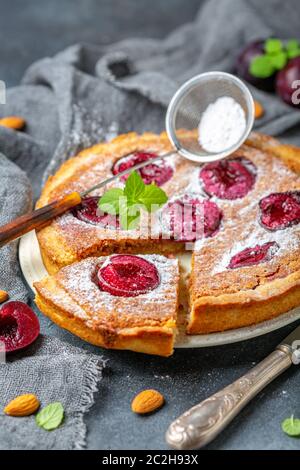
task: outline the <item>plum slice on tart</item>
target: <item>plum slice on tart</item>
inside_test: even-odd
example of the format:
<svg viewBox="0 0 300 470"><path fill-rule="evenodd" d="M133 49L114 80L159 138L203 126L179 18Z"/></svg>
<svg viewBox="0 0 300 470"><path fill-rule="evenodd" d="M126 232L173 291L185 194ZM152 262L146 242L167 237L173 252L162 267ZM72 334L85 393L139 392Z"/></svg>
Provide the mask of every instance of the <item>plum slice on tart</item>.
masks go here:
<svg viewBox="0 0 300 470"><path fill-rule="evenodd" d="M243 157L239 157L235 158L231 158L205 164L200 171L199 175L204 191L210 196L215 196L220 199L233 200L245 197L254 186L256 178L256 167L250 160Z"/></svg>
<svg viewBox="0 0 300 470"><path fill-rule="evenodd" d="M223 214L215 202L205 199L198 195L190 194L184 194L184 195L174 199L166 205L162 212L162 223L163 227L167 227L167 229L174 240L184 242L194 242L200 239L214 236L217 232L220 226L223 216Z"/></svg>
<svg viewBox="0 0 300 470"><path fill-rule="evenodd" d="M149 160L149 164L139 170L138 171L143 180L145 184L149 184L154 183L158 186L161 186L172 178L174 171L171 165L170 165L164 160L159 161L151 164L151 160L159 155L152 152L145 151L143 152L136 152L132 154L126 156L118 160L113 166L112 171L114 175L115 175L134 166L135 165ZM128 178L129 174L121 177L120 179L124 182Z"/></svg>
<svg viewBox="0 0 300 470"><path fill-rule="evenodd" d="M114 255L109 258L108 261L101 266L97 273L97 281L100 289L109 293L112 295L126 297L134 297L148 292L155 289L159 285L160 279L158 271L154 264L147 260L138 256L132 255Z"/></svg>
<svg viewBox="0 0 300 470"><path fill-rule="evenodd" d="M260 222L263 227L271 231L281 230L297 224L300 222L300 191L292 191L294 192L277 193L273 193L261 199L259 203L260 215Z"/></svg>
<svg viewBox="0 0 300 470"><path fill-rule="evenodd" d="M238 268L251 266L270 261L279 249L279 245L274 241L272 242L268 242L261 245L257 244L256 246L252 247L246 248L235 255L231 259L228 266L229 269L234 269Z"/></svg>
<svg viewBox="0 0 300 470"><path fill-rule="evenodd" d="M98 206L99 196L91 196L83 198L83 199L81 204L77 206L72 210L72 214L78 219L84 222L89 223L95 225L99 225L103 228L119 228L119 223L118 216L107 214L100 210Z"/></svg>

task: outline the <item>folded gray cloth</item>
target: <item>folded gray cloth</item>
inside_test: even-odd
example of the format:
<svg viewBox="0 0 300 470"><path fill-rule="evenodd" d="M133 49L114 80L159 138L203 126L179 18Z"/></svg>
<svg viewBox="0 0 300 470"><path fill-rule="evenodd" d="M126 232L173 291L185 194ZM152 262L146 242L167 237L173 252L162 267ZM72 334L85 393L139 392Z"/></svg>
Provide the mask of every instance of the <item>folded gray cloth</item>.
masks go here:
<svg viewBox="0 0 300 470"><path fill-rule="evenodd" d="M29 211L32 205L32 192L29 180L25 173L2 154L0 154L0 226ZM0 289L7 291L14 300L26 301L27 297L27 290L22 281L19 265L17 261L17 240L7 245L0 249Z"/></svg>
<svg viewBox="0 0 300 470"><path fill-rule="evenodd" d="M110 46L75 45L51 58L45 58L32 65L26 72L21 85L7 91L7 104L0 106L0 116L16 114L24 117L27 124L25 132L18 132L0 127L0 151L27 173L32 185L35 198L39 194L41 184L63 161L83 148L99 141L106 141L120 133L131 131L143 132L148 130L154 132L163 130L165 113L169 100L179 85L189 78L204 71L217 70L231 71L240 48L253 38L264 38L270 35L289 38L299 36L299 2L295 0L262 2L258 0L211 0L206 2L193 23L182 26L163 40L139 39L126 40ZM10 220L30 208L30 189L24 173L2 156L0 162L0 223ZM251 88L254 97L261 101L266 111L265 115L256 126L262 131L271 134L282 133L300 123L300 112L287 106L275 96ZM16 244L1 249L1 288L6 288L14 298L25 299L25 290L22 286L16 255ZM27 431L26 436L32 436L30 445L35 448L42 445L60 448L66 442L63 433L73 432L67 421L57 434L50 435L42 441L40 436ZM53 357L50 353L48 359L42 363L37 357L42 376L52 378ZM30 368L35 363L33 359L24 359L24 369L20 368L20 388L26 373L26 367ZM13 446L9 433L0 432L1 445ZM298 135L291 130L286 137L292 143L300 142ZM80 393L80 387L74 382L73 392ZM82 380L86 379L81 367L77 367ZM66 371L67 357L59 371ZM17 375L10 375L10 365L7 374L8 379ZM44 394L45 400L49 401L50 395ZM3 383L2 390L10 389Z"/></svg>
<svg viewBox="0 0 300 470"><path fill-rule="evenodd" d="M34 393L39 399L42 407L54 402L61 402L65 410L65 417L61 426L53 431L47 431L37 426L34 415L22 418L18 417L9 417L0 412L0 449L20 450L39 449L54 449L59 450L80 449L85 446L86 429L83 418L94 402L94 394L97 390L104 362L100 357L62 342L55 338L40 336L36 342L27 350L7 357L7 363L0 363L0 409L2 410L7 403L17 396L27 393Z"/></svg>

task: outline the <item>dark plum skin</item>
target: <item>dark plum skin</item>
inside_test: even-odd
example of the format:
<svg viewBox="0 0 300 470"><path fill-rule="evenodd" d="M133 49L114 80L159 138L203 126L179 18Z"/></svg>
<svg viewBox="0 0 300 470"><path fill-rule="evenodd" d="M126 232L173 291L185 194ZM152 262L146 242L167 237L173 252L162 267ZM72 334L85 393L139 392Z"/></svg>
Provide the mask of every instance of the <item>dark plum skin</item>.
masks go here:
<svg viewBox="0 0 300 470"><path fill-rule="evenodd" d="M265 262L270 261L276 253L279 248L278 244L275 242L267 242L267 243L249 248L243 250L232 257L228 266L229 269L233 269L251 266L259 264Z"/></svg>
<svg viewBox="0 0 300 470"><path fill-rule="evenodd" d="M293 93L299 102L300 100L300 88L299 83L296 88L293 88L292 85L296 80L300 81L300 57L296 57L288 62L288 64L277 74L276 81L276 92L281 98L284 101L291 106L295 107L300 108L300 103L293 102L292 99Z"/></svg>
<svg viewBox="0 0 300 470"><path fill-rule="evenodd" d="M171 202L165 207L163 215L167 223L172 236L176 241L185 242L194 242L204 237L211 237L215 235L219 229L223 216L223 214L215 202L205 199L185 195Z"/></svg>
<svg viewBox="0 0 300 470"><path fill-rule="evenodd" d="M260 222L263 227L271 231L281 230L300 223L300 191L290 191L292 192L280 193L273 193L261 199L259 203L260 215Z"/></svg>
<svg viewBox="0 0 300 470"><path fill-rule="evenodd" d="M173 174L173 168L164 161L161 161L160 164L155 163L151 163L151 159L157 157L157 154L150 152L136 152L128 157L124 157L117 161L114 165L112 169L113 174L115 175L130 168L135 165L149 160L149 164L138 170L137 170L146 185L153 183L155 183L158 187L164 184L172 178ZM121 181L125 182L127 179L130 173L121 177Z"/></svg>
<svg viewBox="0 0 300 470"><path fill-rule="evenodd" d="M205 164L200 171L199 176L203 186L204 191L209 195L218 197L220 199L225 199L232 200L245 197L255 184L256 176L256 168L250 160L242 157L238 157L236 158L226 159L219 161Z"/></svg>
<svg viewBox="0 0 300 470"><path fill-rule="evenodd" d="M258 56L264 54L264 46L265 40L257 40L250 43L241 51L236 60L235 67L236 72L238 76L239 76L257 88L261 89L265 91L274 91L275 87L275 74L270 77L264 79L252 76L249 71L250 64L253 59Z"/></svg>
<svg viewBox="0 0 300 470"><path fill-rule="evenodd" d="M134 297L148 292L156 288L160 282L159 274L155 265L141 257L133 255L115 255L110 258L109 262L99 269L97 275L97 282L100 289L111 294L112 295L122 297Z"/></svg>
<svg viewBox="0 0 300 470"><path fill-rule="evenodd" d="M98 204L99 196L90 196L82 199L82 203L74 208L72 211L73 215L78 219L84 222L89 223L93 225L99 225L105 228L119 228L119 222L118 217L110 214L104 213L98 208Z"/></svg>

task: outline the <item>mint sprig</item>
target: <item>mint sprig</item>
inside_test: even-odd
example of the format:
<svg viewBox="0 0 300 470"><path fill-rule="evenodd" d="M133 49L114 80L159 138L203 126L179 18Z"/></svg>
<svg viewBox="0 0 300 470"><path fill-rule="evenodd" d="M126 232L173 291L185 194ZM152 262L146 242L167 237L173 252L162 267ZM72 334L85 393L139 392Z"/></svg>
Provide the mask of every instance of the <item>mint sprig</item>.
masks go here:
<svg viewBox="0 0 300 470"><path fill-rule="evenodd" d="M249 71L252 76L263 79L269 78L278 71L283 69L287 63L287 60L300 56L300 45L299 41L295 39L291 39L285 43L279 39L275 38L268 38L264 44L264 53L253 58L249 66Z"/></svg>
<svg viewBox="0 0 300 470"><path fill-rule="evenodd" d="M119 219L121 227L126 230L130 230L136 228L140 219L141 209L144 209L150 213L154 212L167 202L168 198L165 192L155 184L146 185L140 175L134 170L127 179L124 189L118 188L113 188L109 190L99 199L98 204L99 209L109 214L115 215L119 215Z"/></svg>
<svg viewBox="0 0 300 470"><path fill-rule="evenodd" d="M284 432L288 435L292 437L299 437L300 435L300 419L295 419L293 414L291 417L286 419L283 421L281 426L283 431Z"/></svg>

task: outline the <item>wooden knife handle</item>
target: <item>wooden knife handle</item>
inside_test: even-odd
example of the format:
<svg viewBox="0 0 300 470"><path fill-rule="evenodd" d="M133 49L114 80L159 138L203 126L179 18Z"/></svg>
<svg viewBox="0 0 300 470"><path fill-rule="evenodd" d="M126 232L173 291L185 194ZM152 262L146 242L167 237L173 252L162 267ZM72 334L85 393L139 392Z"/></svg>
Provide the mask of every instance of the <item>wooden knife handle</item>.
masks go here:
<svg viewBox="0 0 300 470"><path fill-rule="evenodd" d="M34 229L40 229L50 224L54 218L81 203L81 197L78 192L74 192L65 196L61 199L53 202L48 205L20 217L8 223L0 228L0 247Z"/></svg>

